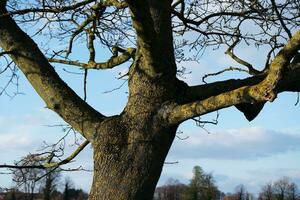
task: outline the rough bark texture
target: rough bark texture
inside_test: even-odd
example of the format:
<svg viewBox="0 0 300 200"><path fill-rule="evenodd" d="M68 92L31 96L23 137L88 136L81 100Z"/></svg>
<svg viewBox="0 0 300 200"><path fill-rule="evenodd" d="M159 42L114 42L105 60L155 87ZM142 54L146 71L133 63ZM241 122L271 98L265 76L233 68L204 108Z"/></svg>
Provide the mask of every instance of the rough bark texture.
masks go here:
<svg viewBox="0 0 300 200"><path fill-rule="evenodd" d="M178 125L183 121L220 109L231 106L235 106L247 116L250 120L256 117L266 101L273 101L277 93L285 91L300 91L300 67L298 63L291 65L290 61L300 48L300 31L296 32L288 43L275 58L268 71L243 80L230 80L190 87L176 78L176 66L174 54L171 18L171 1L152 0L144 1L138 1L128 0L121 5L130 8L133 25L137 35L137 49L134 56L135 60L129 70L129 97L127 105L120 115L110 117L106 117L91 107L71 90L60 78L38 47L28 35L22 31L10 16L6 14L5 5L1 4L0 11L3 15L0 20L0 44L3 50L10 52L11 58L19 67L37 92L45 102L48 108L56 112L67 122L91 142L94 149L94 178L89 200L151 200L167 154L175 136ZM126 54L124 59L120 63L130 58ZM109 3L118 3L118 1L105 1ZM69 64L79 64L75 62Z"/></svg>

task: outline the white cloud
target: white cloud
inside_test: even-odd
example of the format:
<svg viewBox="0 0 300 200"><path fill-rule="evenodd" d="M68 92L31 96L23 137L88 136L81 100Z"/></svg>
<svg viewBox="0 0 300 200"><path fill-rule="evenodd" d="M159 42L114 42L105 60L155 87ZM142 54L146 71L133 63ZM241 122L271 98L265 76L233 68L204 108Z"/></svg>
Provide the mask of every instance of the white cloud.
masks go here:
<svg viewBox="0 0 300 200"><path fill-rule="evenodd" d="M262 157L266 157L291 151L300 151L300 134L294 133L287 133L270 130L266 130L258 127L250 128L232 129L221 131L215 131L210 134L191 132L185 133L191 137L184 141L176 141L171 152L171 156L178 159L195 158L224 159L254 159Z"/></svg>
<svg viewBox="0 0 300 200"><path fill-rule="evenodd" d="M0 137L0 142L1 140L0 146L0 150L16 149L17 147L18 149L22 148L22 149L30 147L31 143L32 145L32 140L29 139L28 135L12 134L1 134Z"/></svg>
<svg viewBox="0 0 300 200"><path fill-rule="evenodd" d="M60 135L62 135L60 128L50 128L45 126L60 123L54 116L51 112L44 109L21 115L0 115L0 150L13 151L23 151L21 152L27 151L27 153L30 151L35 151L41 145L43 140L48 140L53 141Z"/></svg>

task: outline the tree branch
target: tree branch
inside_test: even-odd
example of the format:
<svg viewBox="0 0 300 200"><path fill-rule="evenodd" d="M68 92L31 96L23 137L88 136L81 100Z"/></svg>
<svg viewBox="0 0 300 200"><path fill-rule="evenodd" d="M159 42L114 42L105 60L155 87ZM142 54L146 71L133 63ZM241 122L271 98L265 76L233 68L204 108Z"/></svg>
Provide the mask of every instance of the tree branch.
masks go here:
<svg viewBox="0 0 300 200"><path fill-rule="evenodd" d="M240 40L239 41L239 37L236 37L236 39L233 43L233 44L229 46L230 47L226 50L225 54L229 55L230 57L238 63L248 68L248 73L252 75L256 75L260 73L261 73L261 72L255 69L251 64L235 55L233 51L234 47L238 44Z"/></svg>
<svg viewBox="0 0 300 200"><path fill-rule="evenodd" d="M67 122L85 137L92 142L93 136L96 132L95 128L105 117L105 116L96 111L79 97L58 75L31 38L27 34L22 31L10 16L5 16L0 21L0 46L6 51L12 51L16 53L10 54L11 58L15 62L25 75L34 88L44 101L49 109L53 110L63 118ZM7 11L3 9L0 9L0 14L6 13Z"/></svg>
<svg viewBox="0 0 300 200"><path fill-rule="evenodd" d="M39 12L48 13L59 13L66 12L71 10L75 10L81 7L89 4L93 2L95 2L95 0L84 0L86 1L79 2L75 4L69 6L59 7L39 8L31 8L13 11L6 12L1 14L0 17L0 18L3 17L10 15L10 16L15 15L22 15L30 13L35 13ZM97 4L95 5L99 5L107 7L112 6L118 9L123 9L127 7L128 6L126 2L125 1L111 0L107 0ZM0 6L6 2L1 0L1 4ZM91 7L93 8L97 7L95 6Z"/></svg>
<svg viewBox="0 0 300 200"><path fill-rule="evenodd" d="M53 162L47 163L40 165L23 165L25 166L17 165L5 165L7 164L0 165L0 168L6 168L23 169L32 169L34 168L41 169L56 168L62 165L64 165L71 162L89 143L89 142L90 141L86 140L69 156L65 159L58 162Z"/></svg>
<svg viewBox="0 0 300 200"><path fill-rule="evenodd" d="M273 101L276 97L277 93L285 91L300 91L300 87L299 83L300 79L300 67L298 63L296 64L289 65L290 61L297 53L300 48L300 31L297 31L290 40L276 56L270 66L268 73L264 75L256 76L242 80L232 80L194 87L189 88L187 93L191 93L196 90L198 91L201 98L190 102L179 105L175 103L168 104L164 106L160 113L163 119L169 124L175 124L197 116L201 115L234 105L238 105L242 103L246 103L253 104L268 101ZM219 87L219 89L213 90L211 89Z"/></svg>
<svg viewBox="0 0 300 200"><path fill-rule="evenodd" d="M157 58L156 54L158 53L157 45L155 44L157 39L157 35L154 27L154 23L152 18L151 16L149 2L147 1L140 1L128 0L126 1L128 4L131 12L131 16L134 29L135 29L137 34L139 51L143 55L145 63L145 66L155 66L155 58ZM144 69L147 74L151 76L151 77L156 75L158 73L151 67L149 67Z"/></svg>
<svg viewBox="0 0 300 200"><path fill-rule="evenodd" d="M199 20L198 21L187 18L182 14L184 13L180 13L175 10L172 10L172 14L173 14L185 24L190 24L194 25L198 27L199 26L203 23L208 21L210 19L215 17L226 16L233 16L249 18L257 19L258 18L253 16L251 17L246 15L254 13L257 11L250 10L241 12L219 12L208 15L203 18ZM179 1L178 3L180 3Z"/></svg>
<svg viewBox="0 0 300 200"><path fill-rule="evenodd" d="M92 60L91 60L87 63L83 63L78 61L64 60L64 59L48 58L49 62L58 63L76 66L86 69L110 69L122 64L126 62L131 58L134 58L134 55L136 50L133 48L127 48L121 55L117 56L113 56L106 62L101 63L97 63Z"/></svg>
<svg viewBox="0 0 300 200"><path fill-rule="evenodd" d="M94 2L94 0L86 0L69 6L60 7L44 8L32 8L20 10L13 11L1 13L0 17L4 17L10 15L20 15L29 13L40 12L57 13L65 12L67 11L74 10L82 6L84 6L90 3Z"/></svg>
<svg viewBox="0 0 300 200"><path fill-rule="evenodd" d="M292 35L290 31L287 27L283 20L281 15L278 10L278 8L276 4L275 0L271 0L271 1L273 8L274 9L277 16L279 20L281 25L286 32L289 38L292 38Z"/></svg>

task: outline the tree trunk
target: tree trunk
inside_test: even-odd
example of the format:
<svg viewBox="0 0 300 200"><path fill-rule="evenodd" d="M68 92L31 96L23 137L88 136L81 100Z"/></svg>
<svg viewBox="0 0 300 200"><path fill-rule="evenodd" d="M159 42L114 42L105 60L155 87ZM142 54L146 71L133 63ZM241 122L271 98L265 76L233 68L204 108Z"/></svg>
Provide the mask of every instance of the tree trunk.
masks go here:
<svg viewBox="0 0 300 200"><path fill-rule="evenodd" d="M104 131L96 138L94 146L94 173L93 182L89 198L89 200L152 200L156 185L161 173L165 158L174 139L177 127L162 128L162 127L157 128L158 124L152 124L141 123L143 126L148 125L147 129L141 130L138 124L130 127L125 127L119 116L106 121Z"/></svg>

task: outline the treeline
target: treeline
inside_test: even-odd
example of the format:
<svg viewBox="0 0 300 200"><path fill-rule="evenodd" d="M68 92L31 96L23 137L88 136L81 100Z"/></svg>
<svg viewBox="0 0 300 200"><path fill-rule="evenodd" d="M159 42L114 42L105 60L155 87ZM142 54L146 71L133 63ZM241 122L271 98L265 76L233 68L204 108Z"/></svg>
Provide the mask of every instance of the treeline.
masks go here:
<svg viewBox="0 0 300 200"><path fill-rule="evenodd" d="M50 186L50 185L45 185L40 187L38 191L34 191L34 189L32 192L24 191L24 187L15 187L17 186L7 189L2 189L2 191L0 191L0 200L87 200L88 198L88 194L81 189L75 189L74 185L68 177L65 181L64 186L63 188L58 187L58 182L55 182L55 185L51 185L51 187L53 188L46 188Z"/></svg>
<svg viewBox="0 0 300 200"><path fill-rule="evenodd" d="M289 178L285 177L281 178L273 183L269 183L261 187L261 191L259 192L258 196L256 196L247 191L246 187L244 185L240 185L236 186L234 192L230 193L225 193L219 190L211 173L205 173L200 166L195 166L193 170L193 177L188 185L181 183L177 180L169 179L165 185L156 188L154 200L300 200L300 196L298 190L297 185L289 180Z"/></svg>
<svg viewBox="0 0 300 200"><path fill-rule="evenodd" d="M84 200L88 199L88 194L80 189L76 189L73 183L70 178L65 178L65 180L61 182L61 174L62 170L60 168L50 169L42 169L29 166L40 166L45 162L43 158L36 159L40 157L34 157L34 155L29 154L23 158L19 161L15 162L15 165L20 167L10 169L12 176L13 187L4 189L0 187L0 200Z"/></svg>

